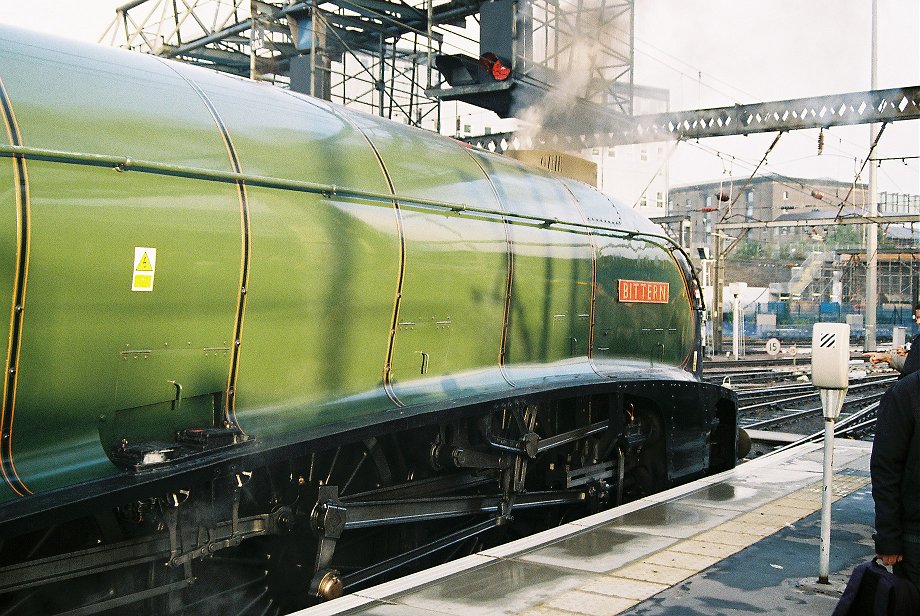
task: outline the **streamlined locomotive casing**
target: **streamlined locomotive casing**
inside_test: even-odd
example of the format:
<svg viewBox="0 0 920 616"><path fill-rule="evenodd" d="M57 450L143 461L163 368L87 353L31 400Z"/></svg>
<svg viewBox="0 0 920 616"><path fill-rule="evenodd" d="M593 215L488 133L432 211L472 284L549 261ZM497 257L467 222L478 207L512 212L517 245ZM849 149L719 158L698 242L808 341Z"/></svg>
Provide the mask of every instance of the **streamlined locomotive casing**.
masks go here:
<svg viewBox="0 0 920 616"><path fill-rule="evenodd" d="M705 471L708 442L717 394L699 383L699 298L688 262L656 226L591 188L440 137L276 88L136 53L63 41L0 27L0 80L4 123L0 138L0 310L0 338L7 342L2 421L0 512L35 494L134 473L118 462L118 450L174 443L177 431L208 428L231 431L238 447L256 450L423 412L430 414L474 400L498 400L521 393L642 381L687 402L670 432L673 477Z"/></svg>

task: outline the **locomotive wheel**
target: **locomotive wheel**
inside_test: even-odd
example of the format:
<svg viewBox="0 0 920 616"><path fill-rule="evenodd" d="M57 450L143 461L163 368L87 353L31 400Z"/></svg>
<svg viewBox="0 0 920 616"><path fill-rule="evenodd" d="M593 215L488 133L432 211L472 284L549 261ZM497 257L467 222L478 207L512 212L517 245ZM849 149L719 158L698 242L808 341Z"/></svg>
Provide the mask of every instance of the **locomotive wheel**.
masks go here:
<svg viewBox="0 0 920 616"><path fill-rule="evenodd" d="M625 486L628 501L645 497L660 491L667 486L667 472L664 454L665 449L664 432L660 416L654 412L643 413L643 421L647 426L646 440L641 452L635 460L635 464L627 467L627 474L629 478Z"/></svg>
<svg viewBox="0 0 920 616"><path fill-rule="evenodd" d="M52 576L47 584L0 595L0 615L9 616L44 614L54 614L103 601L117 594L123 594L138 590L140 571L143 567L138 566L129 571L111 572L89 578L79 578L55 582ZM92 517L79 519L62 524L56 524L45 529L16 537L0 543L0 567L12 563L24 561L38 561L120 540L124 538L115 515L111 512L101 512Z"/></svg>
<svg viewBox="0 0 920 616"><path fill-rule="evenodd" d="M255 470L239 491L239 518L263 515L283 507L291 511L289 533L255 537L176 567L166 567L161 559L106 572L97 565L94 574L58 581L54 572L54 557L67 558L75 552L166 533L165 517L149 514L143 522L127 520L125 512L109 511L0 542L0 567L25 561L38 562L48 558L48 572L42 584L0 595L0 615L9 616L64 613L83 607L86 614L185 614L216 613L243 616L259 614L269 616L287 613L318 601L308 594L317 556L317 540L308 523L320 486L337 486L340 498L393 484L392 458L401 463L392 446L387 453L375 438L313 455L305 460ZM338 545L330 566L346 571L370 565L381 555L412 541L412 535L381 528L355 532ZM179 506L180 525L206 537L210 527L228 520L233 491L223 484L193 487L188 501ZM177 587L166 593L168 584Z"/></svg>
<svg viewBox="0 0 920 616"><path fill-rule="evenodd" d="M300 609L318 601L309 591L316 561L318 540L309 527L309 519L320 487L337 485L339 498L393 484L392 449L387 453L376 438L361 442L314 454L292 467L267 469L254 473L241 502L257 511L286 505L295 511L292 531L282 535L256 538L191 564L197 583L187 591L180 614L198 614L204 607L217 613L244 616L252 614L272 616ZM401 533L377 529L376 533L364 532L355 540L345 537L338 542L331 567L341 571L368 565L377 554L402 538ZM244 509L241 515L250 513Z"/></svg>

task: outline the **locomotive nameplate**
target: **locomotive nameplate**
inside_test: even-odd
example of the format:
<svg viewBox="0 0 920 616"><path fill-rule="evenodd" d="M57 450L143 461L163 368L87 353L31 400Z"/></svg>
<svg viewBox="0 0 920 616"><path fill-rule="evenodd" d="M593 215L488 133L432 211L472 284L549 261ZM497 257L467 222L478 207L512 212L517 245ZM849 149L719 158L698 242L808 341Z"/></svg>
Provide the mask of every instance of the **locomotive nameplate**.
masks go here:
<svg viewBox="0 0 920 616"><path fill-rule="evenodd" d="M618 279L618 300L621 302L644 303L668 303L669 299L669 283L665 282L647 281L642 281Z"/></svg>

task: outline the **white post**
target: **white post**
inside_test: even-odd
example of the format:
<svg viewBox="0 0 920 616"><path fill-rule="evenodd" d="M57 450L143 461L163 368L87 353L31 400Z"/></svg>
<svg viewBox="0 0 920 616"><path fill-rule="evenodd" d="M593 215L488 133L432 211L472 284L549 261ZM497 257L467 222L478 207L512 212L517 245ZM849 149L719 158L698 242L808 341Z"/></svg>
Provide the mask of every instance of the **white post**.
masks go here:
<svg viewBox="0 0 920 616"><path fill-rule="evenodd" d="M821 529L821 545L819 575L818 583L829 584L829 566L831 519L831 507L833 499L832 484L833 455L834 445L834 427L847 391L846 389L820 389L821 399L825 417L824 454Z"/></svg>
<svg viewBox="0 0 920 616"><path fill-rule="evenodd" d="M733 352L735 360L739 360L741 353L741 339L743 335L742 319L741 314L741 294L747 287L747 283L739 282L730 284L730 290L734 298L733 307Z"/></svg>
<svg viewBox="0 0 920 616"><path fill-rule="evenodd" d="M833 445L835 420L833 418L825 419L824 452L823 481L821 527L820 562L819 567L819 583L828 584L829 580L830 537L831 523L832 487Z"/></svg>
<svg viewBox="0 0 920 616"><path fill-rule="evenodd" d="M739 297L736 293L734 296L733 309L733 353L735 360L738 360L740 356L740 319L739 315L740 309L740 302Z"/></svg>
<svg viewBox="0 0 920 616"><path fill-rule="evenodd" d="M819 389L825 421L824 456L819 575L818 583L829 584L829 570L832 488L834 429L836 419L839 415L848 387L849 341L849 325L837 323L819 323L814 325L812 343L812 382Z"/></svg>

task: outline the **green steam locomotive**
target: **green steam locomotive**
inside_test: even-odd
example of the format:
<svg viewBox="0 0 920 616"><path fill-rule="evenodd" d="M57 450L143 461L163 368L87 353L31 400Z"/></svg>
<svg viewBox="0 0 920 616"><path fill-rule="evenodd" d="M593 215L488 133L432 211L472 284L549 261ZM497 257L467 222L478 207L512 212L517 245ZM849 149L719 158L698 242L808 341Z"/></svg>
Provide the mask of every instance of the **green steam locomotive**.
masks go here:
<svg viewBox="0 0 920 616"><path fill-rule="evenodd" d="M0 309L0 340L6 341L0 433L0 613L198 613L252 604L257 613L281 613L432 561L449 551L470 551L517 526L528 528L604 508L735 465L736 401L730 392L700 381L700 292L687 258L656 226L593 189L447 139L277 88L146 56L0 27Z"/></svg>

